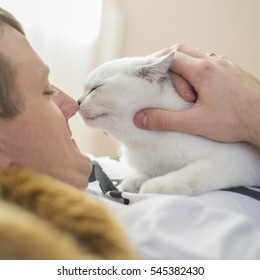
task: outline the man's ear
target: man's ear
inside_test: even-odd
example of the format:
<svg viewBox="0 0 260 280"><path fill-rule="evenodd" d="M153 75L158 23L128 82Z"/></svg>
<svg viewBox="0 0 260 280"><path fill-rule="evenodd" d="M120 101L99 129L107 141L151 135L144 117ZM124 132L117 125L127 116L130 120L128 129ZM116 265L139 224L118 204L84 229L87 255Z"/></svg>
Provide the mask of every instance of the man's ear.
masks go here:
<svg viewBox="0 0 260 280"><path fill-rule="evenodd" d="M168 72L173 60L175 54L175 50L163 56L156 58L156 60L152 63L147 65L139 66L136 71L136 76L147 80L151 82L154 81L158 81L163 80L168 77Z"/></svg>

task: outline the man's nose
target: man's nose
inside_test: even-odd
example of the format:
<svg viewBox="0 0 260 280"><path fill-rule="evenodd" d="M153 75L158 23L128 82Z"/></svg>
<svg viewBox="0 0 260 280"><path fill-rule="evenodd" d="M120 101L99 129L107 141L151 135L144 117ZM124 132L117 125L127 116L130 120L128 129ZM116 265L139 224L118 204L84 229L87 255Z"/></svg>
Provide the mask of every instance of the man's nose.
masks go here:
<svg viewBox="0 0 260 280"><path fill-rule="evenodd" d="M76 100L71 97L67 95L67 100L66 104L62 110L65 117L65 118L69 119L70 118L78 111L79 107L79 106Z"/></svg>
<svg viewBox="0 0 260 280"><path fill-rule="evenodd" d="M53 99L63 114L66 119L68 119L72 117L78 110L78 105L77 101L67 94L61 90L59 88L59 92L57 96L53 96Z"/></svg>

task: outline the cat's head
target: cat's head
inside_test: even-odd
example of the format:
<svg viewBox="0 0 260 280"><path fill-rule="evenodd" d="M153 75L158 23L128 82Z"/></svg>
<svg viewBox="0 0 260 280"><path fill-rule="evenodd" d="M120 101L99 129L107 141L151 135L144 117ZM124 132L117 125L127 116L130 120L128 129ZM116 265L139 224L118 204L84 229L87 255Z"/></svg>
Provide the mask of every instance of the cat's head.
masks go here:
<svg viewBox="0 0 260 280"><path fill-rule="evenodd" d="M88 126L102 129L116 138L120 141L125 142L129 137L133 137L137 134L147 133L147 131L142 131L135 126L133 120L135 113L144 108L163 108L176 111L181 110L187 107L187 103L180 98L173 88L170 77L169 68L172 62L174 55L174 51L164 56L158 57L153 56L124 58L111 61L100 66L90 73L86 80L84 93L78 98L79 108L79 112L84 121Z"/></svg>

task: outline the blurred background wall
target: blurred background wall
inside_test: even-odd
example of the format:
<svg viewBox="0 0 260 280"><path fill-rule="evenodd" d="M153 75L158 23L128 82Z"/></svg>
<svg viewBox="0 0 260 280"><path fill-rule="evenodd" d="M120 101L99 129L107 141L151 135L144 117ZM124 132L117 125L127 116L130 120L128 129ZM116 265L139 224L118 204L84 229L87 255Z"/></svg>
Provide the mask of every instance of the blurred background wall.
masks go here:
<svg viewBox="0 0 260 280"><path fill-rule="evenodd" d="M29 40L51 69L50 81L66 91L75 98L82 92L84 79L91 69L108 60L124 56L137 56L146 55L180 42L187 44L193 47L203 49L207 52L213 52L217 54L223 54L260 79L260 14L260 0L120 0L47 0L41 1L25 0L21 1L11 0L4 1L0 0L0 5L10 11L21 20L24 25ZM118 143L105 136L103 132L90 129L81 123L79 117L75 116L70 123L74 136L81 150L98 155L115 155L119 153Z"/></svg>

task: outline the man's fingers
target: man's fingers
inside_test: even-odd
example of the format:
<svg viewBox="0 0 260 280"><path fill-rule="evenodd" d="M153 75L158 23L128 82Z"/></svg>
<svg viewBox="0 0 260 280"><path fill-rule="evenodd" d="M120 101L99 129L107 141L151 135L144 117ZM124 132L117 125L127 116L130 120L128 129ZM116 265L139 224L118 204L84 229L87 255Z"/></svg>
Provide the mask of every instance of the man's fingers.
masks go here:
<svg viewBox="0 0 260 280"><path fill-rule="evenodd" d="M193 109L189 109L184 111L178 112L174 112L166 110L158 109L150 108L152 109L145 109L137 113L134 118L134 122L137 127L143 129L153 130L168 131L177 131L190 134L194 134L194 121L193 116L197 114L193 113Z"/></svg>
<svg viewBox="0 0 260 280"><path fill-rule="evenodd" d="M197 58L207 58L207 55L204 50L200 49L195 49L188 46L184 44L177 44L173 46L172 45L171 49L185 54L192 57Z"/></svg>
<svg viewBox="0 0 260 280"><path fill-rule="evenodd" d="M170 68L171 71L181 76L191 84L194 88L196 91L196 86L198 83L199 80L200 82L204 80L205 71L210 71L212 67L212 63L210 61L203 59L195 58L191 56L185 54L181 52L176 51L175 54L173 61Z"/></svg>
<svg viewBox="0 0 260 280"><path fill-rule="evenodd" d="M179 75L175 73L171 73L171 79L174 86L179 95L186 101L192 103L194 103L196 100L196 93L195 91L189 83L183 78Z"/></svg>

